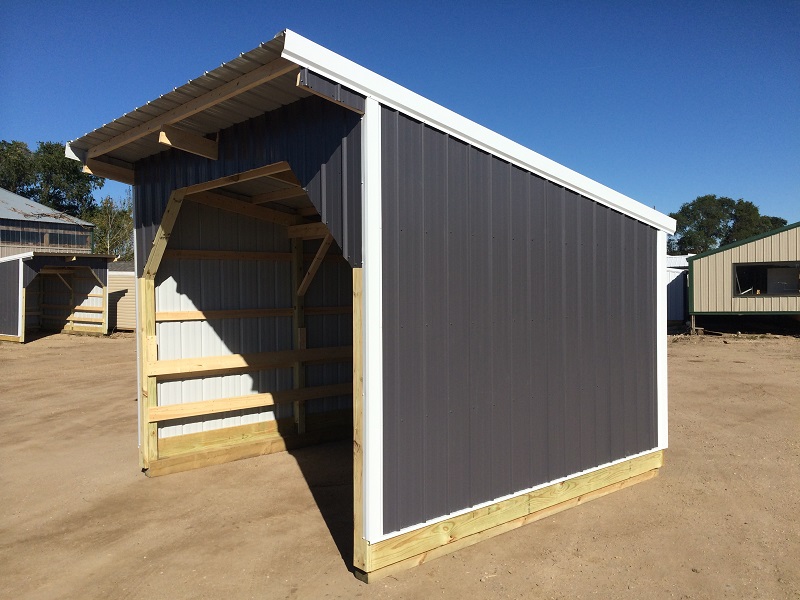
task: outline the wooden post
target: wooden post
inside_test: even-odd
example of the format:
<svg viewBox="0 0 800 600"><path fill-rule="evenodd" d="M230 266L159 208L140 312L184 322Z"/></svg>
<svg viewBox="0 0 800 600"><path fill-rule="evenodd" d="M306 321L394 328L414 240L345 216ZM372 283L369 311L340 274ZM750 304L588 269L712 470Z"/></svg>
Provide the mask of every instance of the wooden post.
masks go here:
<svg viewBox="0 0 800 600"><path fill-rule="evenodd" d="M691 335L695 335L696 333L696 329L695 316L693 313L690 317L690 323L691 321L690 330Z"/></svg>
<svg viewBox="0 0 800 600"><path fill-rule="evenodd" d="M302 239L292 239L292 264L291 281L293 300L293 315L294 349L306 349L306 336L304 302L304 296L297 293L304 274L303 241ZM296 400L293 405L293 414L298 434L305 434L305 402ZM295 362L293 369L293 387L297 389L305 387L305 368L303 362Z"/></svg>
<svg viewBox="0 0 800 600"><path fill-rule="evenodd" d="M354 267L352 285L353 293L353 444L353 564L357 569L366 570L366 542L363 531L363 419L364 401L363 366L363 269Z"/></svg>
<svg viewBox="0 0 800 600"><path fill-rule="evenodd" d="M157 406L157 380L149 371L149 364L157 360L157 345L155 311L155 298L154 279L146 276L139 279L140 291L140 312L139 317L140 329L138 338L140 351L141 394L140 411L141 434L140 457L140 464L143 469L148 469L152 461L158 460L158 424L149 420L149 408Z"/></svg>

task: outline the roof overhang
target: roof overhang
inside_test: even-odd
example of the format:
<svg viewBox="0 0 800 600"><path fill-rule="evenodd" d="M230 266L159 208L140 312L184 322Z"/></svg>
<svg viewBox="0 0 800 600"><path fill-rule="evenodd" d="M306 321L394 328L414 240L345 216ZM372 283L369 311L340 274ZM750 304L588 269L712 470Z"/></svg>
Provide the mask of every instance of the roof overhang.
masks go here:
<svg viewBox="0 0 800 600"><path fill-rule="evenodd" d="M584 176L403 87L289 30L285 30L269 41L108 124L67 144L67 155L84 163L85 169L98 175L129 183L133 182L133 163L171 146L208 157L214 152L214 136L221 130L317 92L301 83L299 76L301 66L363 96L368 97L500 158L667 233L674 233L676 226L674 219Z"/></svg>

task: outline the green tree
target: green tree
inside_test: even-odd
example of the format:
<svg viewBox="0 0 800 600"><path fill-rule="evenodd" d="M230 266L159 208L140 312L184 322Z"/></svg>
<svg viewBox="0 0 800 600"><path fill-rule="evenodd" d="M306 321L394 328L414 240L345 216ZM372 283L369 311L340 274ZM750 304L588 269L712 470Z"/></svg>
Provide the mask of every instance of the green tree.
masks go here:
<svg viewBox="0 0 800 600"><path fill-rule="evenodd" d="M83 172L80 163L64 156L64 144L53 142L40 142L34 156L34 165L36 180L29 197L44 205L80 218L87 218L97 206L92 193L103 186L104 179Z"/></svg>
<svg viewBox="0 0 800 600"><path fill-rule="evenodd" d="M25 142L1 140L0 145L0 187L19 195L27 197L35 181L35 176L33 162L33 155Z"/></svg>
<svg viewBox="0 0 800 600"><path fill-rule="evenodd" d="M677 221L676 234L669 239L669 252L677 254L700 253L784 226L788 223L785 219L761 215L758 208L754 203L742 199L736 200L726 197L719 197L715 195L698 196L694 201L683 204L677 212L669 214Z"/></svg>
<svg viewBox="0 0 800 600"><path fill-rule="evenodd" d="M132 200L129 191L125 199L116 204L109 195L102 199L99 204L88 216L88 220L95 224L94 235L94 252L100 254L106 254L115 256L120 260L133 260L133 229Z"/></svg>
<svg viewBox="0 0 800 600"><path fill-rule="evenodd" d="M97 207L93 192L103 187L104 179L83 172L80 163L64 156L65 145L57 142L40 142L33 153L23 141L1 141L0 146L0 186L49 207L83 219Z"/></svg>

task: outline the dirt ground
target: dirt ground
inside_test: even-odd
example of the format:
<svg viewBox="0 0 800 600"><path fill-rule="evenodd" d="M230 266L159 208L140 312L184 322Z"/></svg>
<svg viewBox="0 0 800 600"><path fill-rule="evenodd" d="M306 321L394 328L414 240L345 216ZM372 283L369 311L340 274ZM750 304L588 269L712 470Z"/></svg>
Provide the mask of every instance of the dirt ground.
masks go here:
<svg viewBox="0 0 800 600"><path fill-rule="evenodd" d="M269 456L153 479L146 478L137 469L134 341L131 335L103 339L54 335L21 346L0 342L0 598L388 598L800 598L800 338L676 337L669 344L670 408L670 446L661 476L367 586L348 572L351 528L350 445L346 443Z"/></svg>

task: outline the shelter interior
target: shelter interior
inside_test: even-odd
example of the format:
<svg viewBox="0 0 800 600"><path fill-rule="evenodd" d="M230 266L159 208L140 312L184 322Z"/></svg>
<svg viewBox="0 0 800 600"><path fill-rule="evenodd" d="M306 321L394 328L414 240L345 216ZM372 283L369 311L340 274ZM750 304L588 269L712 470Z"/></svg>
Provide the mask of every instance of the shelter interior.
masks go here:
<svg viewBox="0 0 800 600"><path fill-rule="evenodd" d="M171 194L140 280L140 354L142 362L141 463L150 476L352 436L353 271L286 161L278 163L176 190Z"/></svg>

